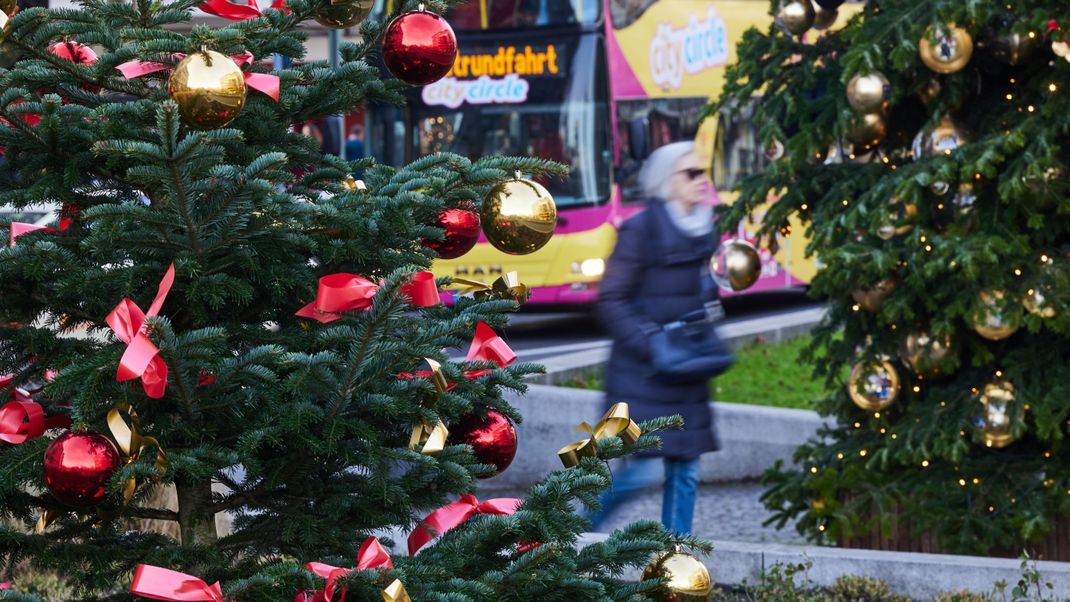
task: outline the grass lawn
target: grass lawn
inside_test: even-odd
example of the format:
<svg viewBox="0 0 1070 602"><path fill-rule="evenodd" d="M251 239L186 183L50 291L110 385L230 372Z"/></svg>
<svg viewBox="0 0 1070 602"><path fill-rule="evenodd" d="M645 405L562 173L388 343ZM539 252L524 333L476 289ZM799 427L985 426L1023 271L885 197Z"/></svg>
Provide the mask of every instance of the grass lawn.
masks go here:
<svg viewBox="0 0 1070 602"><path fill-rule="evenodd" d="M812 409L813 401L825 395L824 381L813 378L811 366L800 361L799 354L812 340L808 335L781 343L772 344L757 342L737 352L737 363L728 371L714 380L711 389L713 398L718 401L792 408ZM562 386L590 389L602 389L602 376L600 372L590 372L565 382Z"/></svg>

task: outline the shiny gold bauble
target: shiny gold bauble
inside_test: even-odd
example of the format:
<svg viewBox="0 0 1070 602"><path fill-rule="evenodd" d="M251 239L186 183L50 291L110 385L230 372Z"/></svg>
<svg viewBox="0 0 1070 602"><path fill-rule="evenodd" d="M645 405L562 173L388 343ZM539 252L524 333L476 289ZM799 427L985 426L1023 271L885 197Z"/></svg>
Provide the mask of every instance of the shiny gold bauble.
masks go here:
<svg viewBox="0 0 1070 602"><path fill-rule="evenodd" d="M937 79L930 79L918 91L917 93L920 99L927 108L937 97L941 91L941 85Z"/></svg>
<svg viewBox="0 0 1070 602"><path fill-rule="evenodd" d="M914 225L908 222L917 216L917 208L915 204L901 204L897 199L893 199L891 203L892 209L887 216L878 227L876 232L878 237L884 240L890 240L896 236L904 235L912 231Z"/></svg>
<svg viewBox="0 0 1070 602"><path fill-rule="evenodd" d="M1025 34L1011 33L1002 34L986 41L985 45L994 58L1008 65L1015 66L1028 59L1039 46L1040 38L1036 32L1029 32Z"/></svg>
<svg viewBox="0 0 1070 602"><path fill-rule="evenodd" d="M853 145L856 153L863 153L867 152L879 144L887 134L887 125L883 116L878 113L870 113L856 117L851 128L847 133L847 138Z"/></svg>
<svg viewBox="0 0 1070 602"><path fill-rule="evenodd" d="M799 36L807 32L814 24L816 13L810 0L781 0L774 19L776 25L787 34Z"/></svg>
<svg viewBox="0 0 1070 602"><path fill-rule="evenodd" d="M344 29L353 27L360 23L369 13L373 5L373 0L339 0L330 2L316 12L313 16L316 21L326 27L337 29Z"/></svg>
<svg viewBox="0 0 1070 602"><path fill-rule="evenodd" d="M765 147L765 157L770 161L774 162L784 157L785 153L785 146L780 140L774 139Z"/></svg>
<svg viewBox="0 0 1070 602"><path fill-rule="evenodd" d="M207 50L193 53L181 60L175 68L168 81L169 94L178 106L183 123L192 129L214 129L226 126L237 117L245 103L246 95L246 85L243 73L230 57L214 51Z"/></svg>
<svg viewBox="0 0 1070 602"><path fill-rule="evenodd" d="M960 125L949 115L945 114L937 124L918 133L913 143L913 151L916 158L941 154L948 155L960 147L971 142L973 138L972 132Z"/></svg>
<svg viewBox="0 0 1070 602"><path fill-rule="evenodd" d="M856 75L850 79L847 85L847 99L853 109L862 113L874 113L887 107L891 96L890 84L886 76L877 70L868 73Z"/></svg>
<svg viewBox="0 0 1070 602"><path fill-rule="evenodd" d="M952 24L946 26L935 26L928 29L919 42L919 52L922 60L926 66L937 73L948 74L956 72L964 68L970 61L973 51L973 39L965 29Z"/></svg>
<svg viewBox="0 0 1070 602"><path fill-rule="evenodd" d="M926 377L936 376L941 373L941 363L950 355L952 343L950 337L941 339L924 332L914 332L907 335L900 352L900 359L916 374Z"/></svg>
<svg viewBox="0 0 1070 602"><path fill-rule="evenodd" d="M489 242L497 249L507 254L524 255L537 251L551 240L557 225L557 209L553 198L545 188L536 182L518 176L514 179L500 184L493 188L484 200L480 213L482 228Z"/></svg>
<svg viewBox="0 0 1070 602"><path fill-rule="evenodd" d="M852 292L852 297L860 308L868 312L876 313L882 308L885 301L888 296L895 288L897 284L895 278L887 278L880 281L870 288L866 288L858 289Z"/></svg>
<svg viewBox="0 0 1070 602"><path fill-rule="evenodd" d="M1028 312L1041 318L1048 319L1055 317L1057 312L1050 297L1050 293L1046 291L1046 287L1040 286L1029 289L1023 300L1023 305Z"/></svg>
<svg viewBox="0 0 1070 602"><path fill-rule="evenodd" d="M818 4L814 4L815 17L813 25L813 29L820 31L824 31L832 27L836 22L839 15L837 9L827 9L823 8Z"/></svg>
<svg viewBox="0 0 1070 602"><path fill-rule="evenodd" d="M1012 443L1015 438L1011 431L1015 419L1020 417L1020 411L1013 385L1005 381L997 381L986 385L980 399L982 406L982 412L977 424L978 429L987 447L1003 448Z"/></svg>
<svg viewBox="0 0 1070 602"><path fill-rule="evenodd" d="M1014 334L1020 326L1021 319L1020 308L1014 305L1006 306L1003 301L1005 293L999 290L987 290L980 293L978 297L978 302L969 317L970 324L978 334L987 339L996 341L1004 339Z"/></svg>
<svg viewBox="0 0 1070 602"><path fill-rule="evenodd" d="M848 392L852 401L861 409L868 412L877 412L886 408L895 402L900 390L900 378L894 366L886 360L869 360L856 363L849 376L848 385Z"/></svg>
<svg viewBox="0 0 1070 602"><path fill-rule="evenodd" d="M751 243L741 239L734 239L723 242L711 259L711 272L714 279L720 288L727 291L739 291L747 289L757 281L761 274L761 260L758 251Z"/></svg>
<svg viewBox="0 0 1070 602"><path fill-rule="evenodd" d="M679 552L675 552L659 557L644 570L642 580L656 579L663 576L665 580L665 591L649 595L652 599L661 602L707 602L712 593L713 587L712 577L704 564L692 555Z"/></svg>

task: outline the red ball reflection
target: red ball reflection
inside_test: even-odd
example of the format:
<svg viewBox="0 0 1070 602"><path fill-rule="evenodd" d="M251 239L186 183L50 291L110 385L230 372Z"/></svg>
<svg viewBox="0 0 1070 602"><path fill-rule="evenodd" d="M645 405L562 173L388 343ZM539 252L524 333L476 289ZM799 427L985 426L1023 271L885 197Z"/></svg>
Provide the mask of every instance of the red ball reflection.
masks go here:
<svg viewBox="0 0 1070 602"><path fill-rule="evenodd" d="M383 38L383 52L384 62L392 74L400 80L411 85L424 85L432 83L444 77L452 68L457 56L457 42L454 32L447 21L435 13L424 11L414 11L399 15L389 26Z"/></svg>
<svg viewBox="0 0 1070 602"><path fill-rule="evenodd" d="M68 432L51 443L44 453L44 477L47 488L58 501L71 506L84 507L96 505L104 500L108 480L120 466L120 456L114 444L104 436L91 432L80 433Z"/></svg>
<svg viewBox="0 0 1070 602"><path fill-rule="evenodd" d="M479 214L474 211L458 208L444 210L439 212L434 225L444 230L444 239L440 241L426 239L421 243L426 247L436 251L441 259L453 259L463 256L475 246L481 232Z"/></svg>
<svg viewBox="0 0 1070 602"><path fill-rule="evenodd" d="M455 424L450 425L448 444L467 444L473 447L478 462L496 465L498 474L504 471L512 462L516 454L518 443L515 427L507 417L494 410L489 410L484 417L475 413L465 415Z"/></svg>

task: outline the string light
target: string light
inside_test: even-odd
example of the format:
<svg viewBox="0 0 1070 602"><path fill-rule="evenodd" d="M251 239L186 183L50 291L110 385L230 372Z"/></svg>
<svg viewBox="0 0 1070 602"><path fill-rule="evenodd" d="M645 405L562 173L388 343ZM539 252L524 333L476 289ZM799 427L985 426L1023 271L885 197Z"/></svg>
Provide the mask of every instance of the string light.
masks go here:
<svg viewBox="0 0 1070 602"><path fill-rule="evenodd" d="M803 212L804 211L808 210L808 204L805 203L800 206L800 208Z"/></svg>
<svg viewBox="0 0 1070 602"><path fill-rule="evenodd" d="M921 464L923 468L927 468L929 465L929 461L927 460L923 460Z"/></svg>
<svg viewBox="0 0 1070 602"><path fill-rule="evenodd" d="M1057 84L1053 82L1053 83L1049 84L1048 88L1051 93L1055 93L1058 89Z"/></svg>
<svg viewBox="0 0 1070 602"><path fill-rule="evenodd" d="M893 440L897 439L897 434L893 433L891 436L891 437Z"/></svg>
<svg viewBox="0 0 1070 602"><path fill-rule="evenodd" d="M862 457L864 457L868 454L867 450L863 449L859 451L859 455Z"/></svg>
<svg viewBox="0 0 1070 602"><path fill-rule="evenodd" d="M913 392L915 393L919 393L920 391L920 386L918 385L914 385L913 388Z"/></svg>
<svg viewBox="0 0 1070 602"><path fill-rule="evenodd" d="M972 481L974 485L979 485L980 483L980 479L976 477L972 479Z"/></svg>
<svg viewBox="0 0 1070 602"><path fill-rule="evenodd" d="M852 307L852 310L856 312L860 311L860 305L856 304L855 303Z"/></svg>
<svg viewBox="0 0 1070 602"><path fill-rule="evenodd" d="M1020 268L1015 268L1014 270L1014 274L1017 276L1021 276L1022 274L1022 272Z"/></svg>
<svg viewBox="0 0 1070 602"><path fill-rule="evenodd" d="M1040 258L1041 262L1044 263L1048 263L1049 259L1049 258L1046 254L1042 254Z"/></svg>
<svg viewBox="0 0 1070 602"><path fill-rule="evenodd" d="M1052 454L1052 452L1050 451L1045 451L1043 455L1044 455L1045 458L1051 458Z"/></svg>
<svg viewBox="0 0 1070 602"><path fill-rule="evenodd" d="M824 532L826 528L824 524L818 526L819 531Z"/></svg>
<svg viewBox="0 0 1070 602"><path fill-rule="evenodd" d="M960 478L958 482L960 485L961 486L965 487L967 483L965 479Z"/></svg>
<svg viewBox="0 0 1070 602"><path fill-rule="evenodd" d="M874 418L879 419L880 417L880 412L875 412L874 414Z"/></svg>
<svg viewBox="0 0 1070 602"><path fill-rule="evenodd" d="M940 407L944 407L946 406L946 402L942 400L942 401L939 402Z"/></svg>
<svg viewBox="0 0 1070 602"><path fill-rule="evenodd" d="M841 452L839 453L837 453L837 458L841 460L844 458L844 454Z"/></svg>
<svg viewBox="0 0 1070 602"><path fill-rule="evenodd" d="M847 199L844 199L842 202L843 206L847 207L849 203Z"/></svg>

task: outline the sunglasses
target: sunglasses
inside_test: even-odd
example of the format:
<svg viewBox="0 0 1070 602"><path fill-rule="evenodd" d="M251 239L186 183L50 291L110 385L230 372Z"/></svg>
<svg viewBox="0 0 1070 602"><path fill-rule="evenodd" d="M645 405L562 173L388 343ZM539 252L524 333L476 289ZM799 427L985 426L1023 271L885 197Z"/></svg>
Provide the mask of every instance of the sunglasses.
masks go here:
<svg viewBox="0 0 1070 602"><path fill-rule="evenodd" d="M693 180L705 175L706 173L705 169L695 168L690 168L677 171L676 173L681 173L687 175L688 179Z"/></svg>

